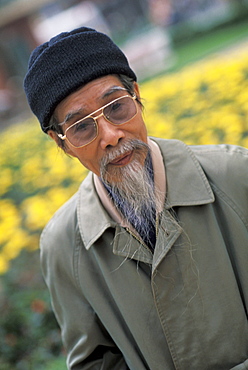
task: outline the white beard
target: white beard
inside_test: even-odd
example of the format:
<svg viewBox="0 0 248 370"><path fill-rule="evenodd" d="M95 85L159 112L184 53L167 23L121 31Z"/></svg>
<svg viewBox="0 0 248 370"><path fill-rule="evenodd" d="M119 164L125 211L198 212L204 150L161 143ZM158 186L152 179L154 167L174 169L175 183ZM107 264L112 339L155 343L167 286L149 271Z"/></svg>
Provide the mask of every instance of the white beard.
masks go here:
<svg viewBox="0 0 248 370"><path fill-rule="evenodd" d="M116 207L120 210L122 202L130 206L125 208L126 211L124 216L129 220L133 220L133 226L142 224L142 220L146 218L155 225L155 212L156 198L153 183L150 178L145 163L146 159L150 150L147 144L139 140L129 140L123 144L118 148L113 149L102 159L100 171L101 171L101 178L104 184L110 189L111 193L117 195L113 198ZM108 164L116 158L133 150L133 158L131 162L125 166L119 167L110 167L108 170ZM148 234L147 230L143 230L143 232Z"/></svg>

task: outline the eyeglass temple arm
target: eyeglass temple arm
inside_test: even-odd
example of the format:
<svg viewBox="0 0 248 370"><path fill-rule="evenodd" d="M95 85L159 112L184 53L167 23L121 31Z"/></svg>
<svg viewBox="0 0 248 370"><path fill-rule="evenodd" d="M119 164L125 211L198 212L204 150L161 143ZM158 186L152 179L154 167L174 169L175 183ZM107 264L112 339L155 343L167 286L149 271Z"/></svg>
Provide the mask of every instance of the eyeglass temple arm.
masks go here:
<svg viewBox="0 0 248 370"><path fill-rule="evenodd" d="M65 140L66 139L66 135L64 135L57 133L57 135L60 139Z"/></svg>

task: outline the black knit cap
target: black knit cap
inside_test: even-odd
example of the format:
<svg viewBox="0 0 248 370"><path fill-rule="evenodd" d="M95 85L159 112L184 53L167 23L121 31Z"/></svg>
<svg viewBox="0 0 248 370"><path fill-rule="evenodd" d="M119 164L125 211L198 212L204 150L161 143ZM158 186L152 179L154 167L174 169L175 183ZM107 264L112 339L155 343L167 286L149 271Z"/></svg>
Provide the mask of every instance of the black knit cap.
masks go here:
<svg viewBox="0 0 248 370"><path fill-rule="evenodd" d="M130 67L124 54L108 36L93 29L85 27L81 27L70 32L64 32L54 37L49 41L37 47L32 53L30 57L27 73L24 82L24 87L30 108L40 121L41 127L45 133L48 129L50 119L57 105L72 92L91 81L100 77L111 74L122 74L136 80L136 76Z"/></svg>

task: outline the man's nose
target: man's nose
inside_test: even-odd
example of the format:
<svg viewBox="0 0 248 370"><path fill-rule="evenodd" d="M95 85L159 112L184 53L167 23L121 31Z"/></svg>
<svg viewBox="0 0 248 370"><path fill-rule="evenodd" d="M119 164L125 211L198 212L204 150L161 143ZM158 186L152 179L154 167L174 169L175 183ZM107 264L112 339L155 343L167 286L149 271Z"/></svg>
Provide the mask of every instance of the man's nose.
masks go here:
<svg viewBox="0 0 248 370"><path fill-rule="evenodd" d="M104 117L105 116L102 116L97 119L98 124L98 128L99 132L98 133L100 140L100 145L102 149L105 149L110 146L116 146L119 142L121 139L125 137L125 134L123 130L121 125L114 125L107 121Z"/></svg>

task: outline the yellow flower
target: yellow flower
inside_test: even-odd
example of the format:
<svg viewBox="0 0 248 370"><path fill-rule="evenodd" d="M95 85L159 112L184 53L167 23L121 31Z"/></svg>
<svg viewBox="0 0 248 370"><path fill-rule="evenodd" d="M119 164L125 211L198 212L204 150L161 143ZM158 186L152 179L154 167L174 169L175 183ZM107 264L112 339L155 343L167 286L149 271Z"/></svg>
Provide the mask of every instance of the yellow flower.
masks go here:
<svg viewBox="0 0 248 370"><path fill-rule="evenodd" d="M9 268L9 264L5 257L5 256L0 253L0 275L5 273L8 269Z"/></svg>

